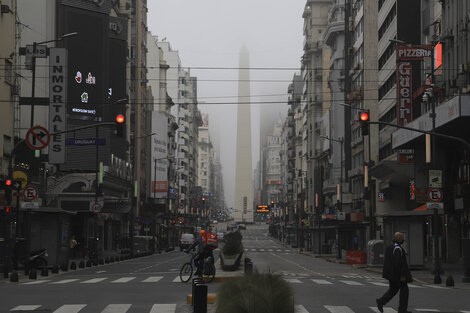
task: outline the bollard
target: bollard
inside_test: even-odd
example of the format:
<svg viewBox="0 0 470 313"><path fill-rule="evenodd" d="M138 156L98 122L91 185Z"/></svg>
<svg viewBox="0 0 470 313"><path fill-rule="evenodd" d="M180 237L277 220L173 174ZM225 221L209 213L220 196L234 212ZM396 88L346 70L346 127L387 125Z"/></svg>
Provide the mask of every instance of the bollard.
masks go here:
<svg viewBox="0 0 470 313"><path fill-rule="evenodd" d="M198 277L197 278L193 278L192 283L192 294L191 305L194 305L195 289L196 284L204 284L204 282L202 278Z"/></svg>
<svg viewBox="0 0 470 313"><path fill-rule="evenodd" d="M91 267L92 265L91 260L87 260L86 265L86 267Z"/></svg>
<svg viewBox="0 0 470 313"><path fill-rule="evenodd" d="M29 279L37 279L37 275L36 270L35 268L31 268L29 272Z"/></svg>
<svg viewBox="0 0 470 313"><path fill-rule="evenodd" d="M85 267L85 263L84 260L82 260L79 262L79 266L77 267L81 268L84 268Z"/></svg>
<svg viewBox="0 0 470 313"><path fill-rule="evenodd" d="M207 295L208 289L207 285L203 284L196 284L195 287L193 313L207 313Z"/></svg>
<svg viewBox="0 0 470 313"><path fill-rule="evenodd" d="M70 267L71 270L76 270L77 267L75 262L73 261L72 260Z"/></svg>
<svg viewBox="0 0 470 313"><path fill-rule="evenodd" d="M41 271L41 276L48 276L48 271L47 267L44 267Z"/></svg>
<svg viewBox="0 0 470 313"><path fill-rule="evenodd" d="M57 274L59 272L59 268L58 265L55 264L52 268L52 272L51 270L52 273Z"/></svg>
<svg viewBox="0 0 470 313"><path fill-rule="evenodd" d="M453 287L454 285L454 280L451 274L446 280L446 286L449 287Z"/></svg>
<svg viewBox="0 0 470 313"><path fill-rule="evenodd" d="M10 276L10 282L18 282L18 273L15 271L13 271Z"/></svg>
<svg viewBox="0 0 470 313"><path fill-rule="evenodd" d="M66 262L62 262L64 263L61 263L60 268L60 270L65 272L68 271L68 264Z"/></svg>
<svg viewBox="0 0 470 313"><path fill-rule="evenodd" d="M249 262L246 262L245 265L245 274L252 274L253 272L253 264L250 260Z"/></svg>

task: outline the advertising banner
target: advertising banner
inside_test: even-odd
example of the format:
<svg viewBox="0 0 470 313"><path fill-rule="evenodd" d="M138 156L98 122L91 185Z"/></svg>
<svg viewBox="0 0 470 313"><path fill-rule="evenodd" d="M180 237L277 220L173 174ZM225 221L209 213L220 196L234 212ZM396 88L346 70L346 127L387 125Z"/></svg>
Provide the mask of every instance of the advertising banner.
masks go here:
<svg viewBox="0 0 470 313"><path fill-rule="evenodd" d="M168 177L167 179L168 163L167 138L168 128L168 118L164 114L157 112L152 112L152 133L154 133L151 137L152 159L152 163L151 167L152 171L151 175L152 179L151 190L151 194L153 198L166 198L168 191Z"/></svg>
<svg viewBox="0 0 470 313"><path fill-rule="evenodd" d="M409 62L399 62L397 65L397 101L398 99L397 108L397 121L399 126L405 126L412 121L412 64Z"/></svg>

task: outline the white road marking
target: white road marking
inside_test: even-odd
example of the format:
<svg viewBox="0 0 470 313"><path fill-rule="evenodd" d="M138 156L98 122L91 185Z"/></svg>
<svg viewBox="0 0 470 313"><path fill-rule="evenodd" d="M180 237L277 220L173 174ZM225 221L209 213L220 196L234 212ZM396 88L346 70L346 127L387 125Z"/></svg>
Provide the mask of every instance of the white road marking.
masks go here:
<svg viewBox="0 0 470 313"><path fill-rule="evenodd" d="M298 313L309 313L305 308L303 305L295 305L295 312Z"/></svg>
<svg viewBox="0 0 470 313"><path fill-rule="evenodd" d="M412 284L408 284L409 287L414 288L425 288L423 286Z"/></svg>
<svg viewBox="0 0 470 313"><path fill-rule="evenodd" d="M329 306L325 305L324 307L329 311L333 313L355 313L349 307L343 306Z"/></svg>
<svg viewBox="0 0 470 313"><path fill-rule="evenodd" d="M78 279L66 279L64 280L57 281L55 282L51 282L51 284L64 284L80 280Z"/></svg>
<svg viewBox="0 0 470 313"><path fill-rule="evenodd" d="M268 249L269 252L273 252L273 249Z"/></svg>
<svg viewBox="0 0 470 313"><path fill-rule="evenodd" d="M255 252L257 250L255 249L251 249L251 251Z"/></svg>
<svg viewBox="0 0 470 313"><path fill-rule="evenodd" d="M73 305L64 305L55 311L53 312L56 313L76 313L83 309L86 305L87 304L75 304Z"/></svg>
<svg viewBox="0 0 470 313"><path fill-rule="evenodd" d="M156 282L160 281L163 277L164 276L151 276L141 282Z"/></svg>
<svg viewBox="0 0 470 313"><path fill-rule="evenodd" d="M397 313L397 311L392 308L384 307L384 313ZM381 312L377 309L379 308L374 307L370 307L370 309L376 313L380 313Z"/></svg>
<svg viewBox="0 0 470 313"><path fill-rule="evenodd" d="M128 311L132 304L110 304L100 313L125 313Z"/></svg>
<svg viewBox="0 0 470 313"><path fill-rule="evenodd" d="M42 306L40 305L20 305L10 310L11 311L32 311Z"/></svg>
<svg viewBox="0 0 470 313"><path fill-rule="evenodd" d="M105 270L101 270L96 272L98 274L105 273L106 271Z"/></svg>
<svg viewBox="0 0 470 313"><path fill-rule="evenodd" d="M286 279L284 280L290 283L303 283L298 279Z"/></svg>
<svg viewBox="0 0 470 313"><path fill-rule="evenodd" d="M417 311L424 312L440 312L440 310L434 309L420 309L416 308L415 310Z"/></svg>
<svg viewBox="0 0 470 313"><path fill-rule="evenodd" d="M264 252L266 250L264 249L260 249L260 251Z"/></svg>
<svg viewBox="0 0 470 313"><path fill-rule="evenodd" d="M106 278L93 278L95 279L91 279L86 281L80 282L83 284L90 284L97 283L101 281L108 279Z"/></svg>
<svg viewBox="0 0 470 313"><path fill-rule="evenodd" d="M333 283L326 280L320 279L310 279L314 282L318 284L325 284L323 285L329 284L333 284Z"/></svg>
<svg viewBox="0 0 470 313"><path fill-rule="evenodd" d="M39 284L51 281L49 280L36 280L38 281L34 281L23 283L23 285L32 285Z"/></svg>
<svg viewBox="0 0 470 313"><path fill-rule="evenodd" d="M448 288L436 285L432 285L430 284L425 286L438 289L446 289Z"/></svg>
<svg viewBox="0 0 470 313"><path fill-rule="evenodd" d="M181 282L181 280L180 276L178 276L171 282Z"/></svg>
<svg viewBox="0 0 470 313"><path fill-rule="evenodd" d="M357 286L362 285L364 284L355 281L341 280L339 281L342 282L348 285L352 285Z"/></svg>
<svg viewBox="0 0 470 313"><path fill-rule="evenodd" d="M390 285L385 283L379 282L369 282L372 284L379 286L383 286L387 287Z"/></svg>
<svg viewBox="0 0 470 313"><path fill-rule="evenodd" d="M136 278L137 277L124 277L120 278L111 282L112 283L125 283L130 281Z"/></svg>
<svg viewBox="0 0 470 313"><path fill-rule="evenodd" d="M150 313L175 313L176 309L176 304L154 304L151 309Z"/></svg>

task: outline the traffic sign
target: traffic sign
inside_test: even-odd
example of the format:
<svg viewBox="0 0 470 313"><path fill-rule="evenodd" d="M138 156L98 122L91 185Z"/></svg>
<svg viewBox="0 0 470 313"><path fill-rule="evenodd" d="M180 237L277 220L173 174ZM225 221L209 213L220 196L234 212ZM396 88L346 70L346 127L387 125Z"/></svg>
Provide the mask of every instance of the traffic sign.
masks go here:
<svg viewBox="0 0 470 313"><path fill-rule="evenodd" d="M100 203L96 202L91 206L91 208L92 212L96 213L100 213L102 209L102 205Z"/></svg>
<svg viewBox="0 0 470 313"><path fill-rule="evenodd" d="M41 150L43 149L49 144L50 140L50 135L47 129L41 126L35 126L31 128L27 131L26 138L26 142L29 147L34 150Z"/></svg>
<svg viewBox="0 0 470 313"><path fill-rule="evenodd" d="M31 185L26 185L23 191L23 193L24 199L28 201L32 201L36 199L38 196L38 190L35 186Z"/></svg>
<svg viewBox="0 0 470 313"><path fill-rule="evenodd" d="M28 181L27 174L25 172L17 170L13 172L13 179L21 182L21 188L23 188L27 185Z"/></svg>
<svg viewBox="0 0 470 313"><path fill-rule="evenodd" d="M32 45L26 45L26 57L30 57L33 56L37 58L46 58L47 56L47 46L45 45L36 45L35 47Z"/></svg>
<svg viewBox="0 0 470 313"><path fill-rule="evenodd" d="M441 201L443 197L443 193L441 189L437 188L429 188L427 192L427 197L429 201L434 202L441 202Z"/></svg>
<svg viewBox="0 0 470 313"><path fill-rule="evenodd" d="M440 188L442 187L442 171L440 170L429 170L429 187Z"/></svg>

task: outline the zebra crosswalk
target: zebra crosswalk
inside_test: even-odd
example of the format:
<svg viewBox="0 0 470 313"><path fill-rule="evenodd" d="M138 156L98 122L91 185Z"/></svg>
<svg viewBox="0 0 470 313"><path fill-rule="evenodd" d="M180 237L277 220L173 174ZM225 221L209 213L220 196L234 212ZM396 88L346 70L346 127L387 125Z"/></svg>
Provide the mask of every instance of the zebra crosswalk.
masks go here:
<svg viewBox="0 0 470 313"><path fill-rule="evenodd" d="M288 253L292 253L293 251L292 249L288 249L272 248L245 248L245 251L248 252L267 252Z"/></svg>
<svg viewBox="0 0 470 313"><path fill-rule="evenodd" d="M371 307L373 306L358 308L352 308L348 306L342 305L325 305L319 310L317 309L309 311L302 305L296 305L295 312L298 313L308 313L319 312L342 313L354 313L358 312L362 313L369 312L380 313L377 307ZM413 311L424 312L445 312L438 309L432 308L413 308ZM384 313L397 313L397 310L390 307L384 307ZM470 311L466 310L459 310L454 312L465 313L470 313Z"/></svg>
<svg viewBox="0 0 470 313"><path fill-rule="evenodd" d="M47 309L47 312L56 313L75 313L82 312L86 311L88 304L65 304L51 310L50 306L42 305L19 305L10 309L9 312L26 312L33 311L43 312ZM181 306L183 305L172 304L168 304L153 304L148 306L149 313L175 313L177 309L177 306ZM100 311L94 311L92 312L111 313L125 313L131 310L133 304L108 304Z"/></svg>
<svg viewBox="0 0 470 313"><path fill-rule="evenodd" d="M97 308L88 304L65 304L54 307L47 305L36 304L20 305L10 308L8 312L43 312L45 311L53 313L83 313L87 312L102 313L131 313L136 305L130 304L117 303L115 304L104 304L101 308ZM295 307L295 313L316 313L321 312L328 313L365 313L369 312L380 313L377 307L370 306L354 307L346 305L340 305L326 304L322 306L308 309L303 305L297 304ZM173 313L187 311L185 304L167 303L161 303L159 304L140 305L136 308L139 312L158 313ZM422 312L444 312L439 309L427 307L421 308L412 308L413 311ZM397 313L397 310L391 307L384 307L384 313ZM470 313L469 308L452 311L458 313Z"/></svg>
<svg viewBox="0 0 470 313"><path fill-rule="evenodd" d="M138 278L135 276L127 276L123 277L117 278L102 277L98 277L82 280L77 278L71 279L62 279L53 281L49 279L43 279L25 282L21 285L35 285L42 284L63 285L75 283L84 284L96 284L104 282L116 284L123 284L131 282L152 283L156 283L162 281L164 278L164 276L151 276L142 278ZM180 277L178 276L170 281L174 282L180 282Z"/></svg>

